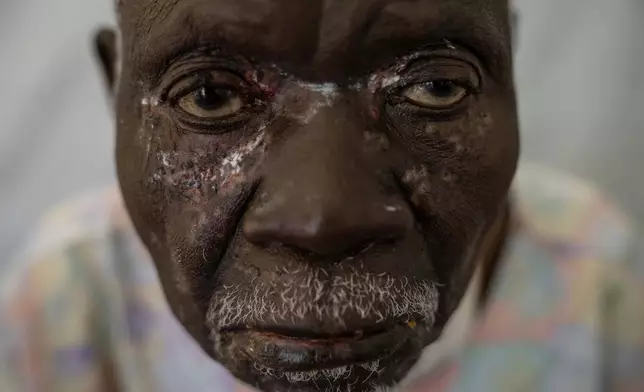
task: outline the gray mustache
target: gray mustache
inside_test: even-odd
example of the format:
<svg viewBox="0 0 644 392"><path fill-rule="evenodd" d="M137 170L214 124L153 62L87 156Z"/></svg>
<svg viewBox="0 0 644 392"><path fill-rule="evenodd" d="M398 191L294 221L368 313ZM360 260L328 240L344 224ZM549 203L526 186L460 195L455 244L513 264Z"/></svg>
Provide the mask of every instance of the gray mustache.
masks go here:
<svg viewBox="0 0 644 392"><path fill-rule="evenodd" d="M207 322L213 333L225 329L249 325L276 324L285 321L297 326L298 321L313 318L317 321L342 326L347 317L360 319L372 324L377 324L394 319L402 319L422 321L429 326L433 325L438 306L439 296L437 284L433 282L411 281L405 278L399 279L387 274L366 273L349 266L344 273L331 276L329 272L320 267L305 265L294 269L281 268L280 275L288 278L272 282L261 281L256 279L248 284L222 287L213 295L210 308L207 313Z"/></svg>

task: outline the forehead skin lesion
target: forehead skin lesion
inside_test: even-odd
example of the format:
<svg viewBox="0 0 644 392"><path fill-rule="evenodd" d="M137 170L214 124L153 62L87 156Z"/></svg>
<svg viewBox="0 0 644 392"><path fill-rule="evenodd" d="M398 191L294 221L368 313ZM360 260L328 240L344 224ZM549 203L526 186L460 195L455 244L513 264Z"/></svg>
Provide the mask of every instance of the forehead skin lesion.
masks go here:
<svg viewBox="0 0 644 392"><path fill-rule="evenodd" d="M143 72L150 73L165 65L174 58L200 46L220 47L264 62L279 63L285 70L298 73L301 78L313 81L341 81L352 76L359 76L390 64L392 59L418 49L423 46L447 39L473 51L493 74L504 75L511 64L507 0L313 0L304 2L288 0L142 0L131 6L127 0L120 7L127 10L124 23L135 27L126 39L130 40L136 61Z"/></svg>

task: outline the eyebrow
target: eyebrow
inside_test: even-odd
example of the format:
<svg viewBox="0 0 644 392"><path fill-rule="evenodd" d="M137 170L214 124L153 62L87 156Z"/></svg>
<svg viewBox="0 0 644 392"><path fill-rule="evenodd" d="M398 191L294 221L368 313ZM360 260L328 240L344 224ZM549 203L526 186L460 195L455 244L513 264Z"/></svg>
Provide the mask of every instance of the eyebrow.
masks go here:
<svg viewBox="0 0 644 392"><path fill-rule="evenodd" d="M211 49L232 54L252 54L267 53L266 36L256 34L249 40L250 32L270 29L271 18L266 16L270 11L270 2L257 2L258 6L241 13L233 2L222 2L215 7L208 5L208 1L180 1L171 9L162 14L158 12L148 13L138 18L134 31L130 36L134 71L137 75L153 79L159 78L173 60L198 49ZM150 0L154 2L150 7L154 7L159 3L164 3L164 0Z"/></svg>
<svg viewBox="0 0 644 392"><path fill-rule="evenodd" d="M342 42L350 47L344 49L346 59L342 72L347 76L356 76L390 64L395 58L412 52L428 45L448 41L465 48L481 59L485 68L494 76L503 76L511 65L507 21L497 20L494 12L468 5L473 3L453 0L443 2L440 12L429 13L425 18L412 18L414 23L409 23L409 19L393 17L382 7L371 15L364 15L365 28L345 32L347 39ZM289 60L284 57L289 49L272 44L264 35L248 40L251 31L271 31L272 19L266 17L267 10L260 7L244 13L221 12L221 7L208 13L193 2L173 2L173 6L148 15L139 22L136 35L141 41L134 45L137 72L142 75L147 75L152 79L160 77L171 61L184 54L206 46L216 49L223 48L233 53L273 60ZM324 37L316 37L305 44L311 48L311 64L318 48L324 44Z"/></svg>
<svg viewBox="0 0 644 392"><path fill-rule="evenodd" d="M507 25L507 19L498 19L504 17L499 10L492 9L491 2L481 2L477 4L486 3L483 9L475 7L476 2L469 2L452 0L444 3L437 15L430 15L423 19L417 19L393 18L385 12L381 12L364 39L363 44L374 49L385 50L384 56L390 56L397 51L408 52L414 49L434 44L456 45L465 48L479 58L489 73L494 76L504 76L511 67L510 31ZM415 11L410 7L409 12Z"/></svg>

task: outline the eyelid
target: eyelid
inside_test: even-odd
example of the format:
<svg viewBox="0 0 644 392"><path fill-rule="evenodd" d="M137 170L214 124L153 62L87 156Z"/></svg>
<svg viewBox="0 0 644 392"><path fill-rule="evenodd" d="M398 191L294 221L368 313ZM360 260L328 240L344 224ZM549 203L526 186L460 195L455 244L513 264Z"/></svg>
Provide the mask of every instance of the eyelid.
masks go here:
<svg viewBox="0 0 644 392"><path fill-rule="evenodd" d="M253 63L248 59L242 55L229 52L218 46L206 45L196 42L182 45L169 56L157 55L155 60L160 62L162 66L156 73L157 76L151 80L152 84L157 88L165 86L166 88L168 83L172 83L182 76L195 71L213 69L228 70L239 74L243 74L248 70L253 68Z"/></svg>
<svg viewBox="0 0 644 392"><path fill-rule="evenodd" d="M163 75L159 77L156 84L153 88L161 98L162 101L169 96L174 87L182 81L200 74L226 75L234 82L222 83L220 84L237 86L240 81L249 82L244 76L250 71L254 69L253 64L249 62L243 57L226 55L214 49L202 48L193 52L186 54L175 60L167 67ZM215 77L215 82L219 79Z"/></svg>
<svg viewBox="0 0 644 392"><path fill-rule="evenodd" d="M481 73L483 69L481 59L473 52L466 47L452 41L445 41L444 43L431 45L417 52L412 57L411 55L405 65L405 68L413 67L417 62L438 61L456 61L466 63Z"/></svg>
<svg viewBox="0 0 644 392"><path fill-rule="evenodd" d="M477 67L469 62L459 59L439 57L440 58L433 57L424 62L415 61L414 63L409 65L407 72L411 77L415 77L419 79L432 80L447 80L459 82L465 82L476 87L480 86L482 79L481 75Z"/></svg>
<svg viewBox="0 0 644 392"><path fill-rule="evenodd" d="M227 70L207 69L200 71L195 71L190 74L180 78L168 86L163 94L169 101L175 101L185 95L198 88L207 85L222 88L227 88L231 90L238 89L242 89L247 82L240 76Z"/></svg>
<svg viewBox="0 0 644 392"><path fill-rule="evenodd" d="M419 51L379 73L392 76L396 81L380 88L386 91L395 91L411 85L439 79L454 81L476 92L482 91L484 81L482 68L477 58L466 50L456 49L447 50L443 48L438 49Z"/></svg>
<svg viewBox="0 0 644 392"><path fill-rule="evenodd" d="M194 78L187 77L182 79L170 88L167 95L170 101L177 101L187 94L193 91L206 84L207 82L204 78L192 77Z"/></svg>

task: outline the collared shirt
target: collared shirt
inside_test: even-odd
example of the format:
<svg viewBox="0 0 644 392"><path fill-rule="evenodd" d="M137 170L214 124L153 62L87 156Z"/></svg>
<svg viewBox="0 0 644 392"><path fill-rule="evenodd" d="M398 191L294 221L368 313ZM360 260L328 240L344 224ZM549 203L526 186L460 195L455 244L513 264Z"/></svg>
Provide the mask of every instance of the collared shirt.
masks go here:
<svg viewBox="0 0 644 392"><path fill-rule="evenodd" d="M419 391L529 392L534 391L643 391L644 383L644 262L632 250L639 239L630 220L584 181L536 166L523 166L514 185L515 211L518 227L510 239L487 306L478 311L457 350L448 351L428 373L414 375L412 386ZM228 392L234 390L234 379L219 365L206 356L175 319L166 303L154 266L131 225L117 190L93 194L53 212L45 221L25 259L14 265L0 287L0 391L67 392L93 391L128 392Z"/></svg>

